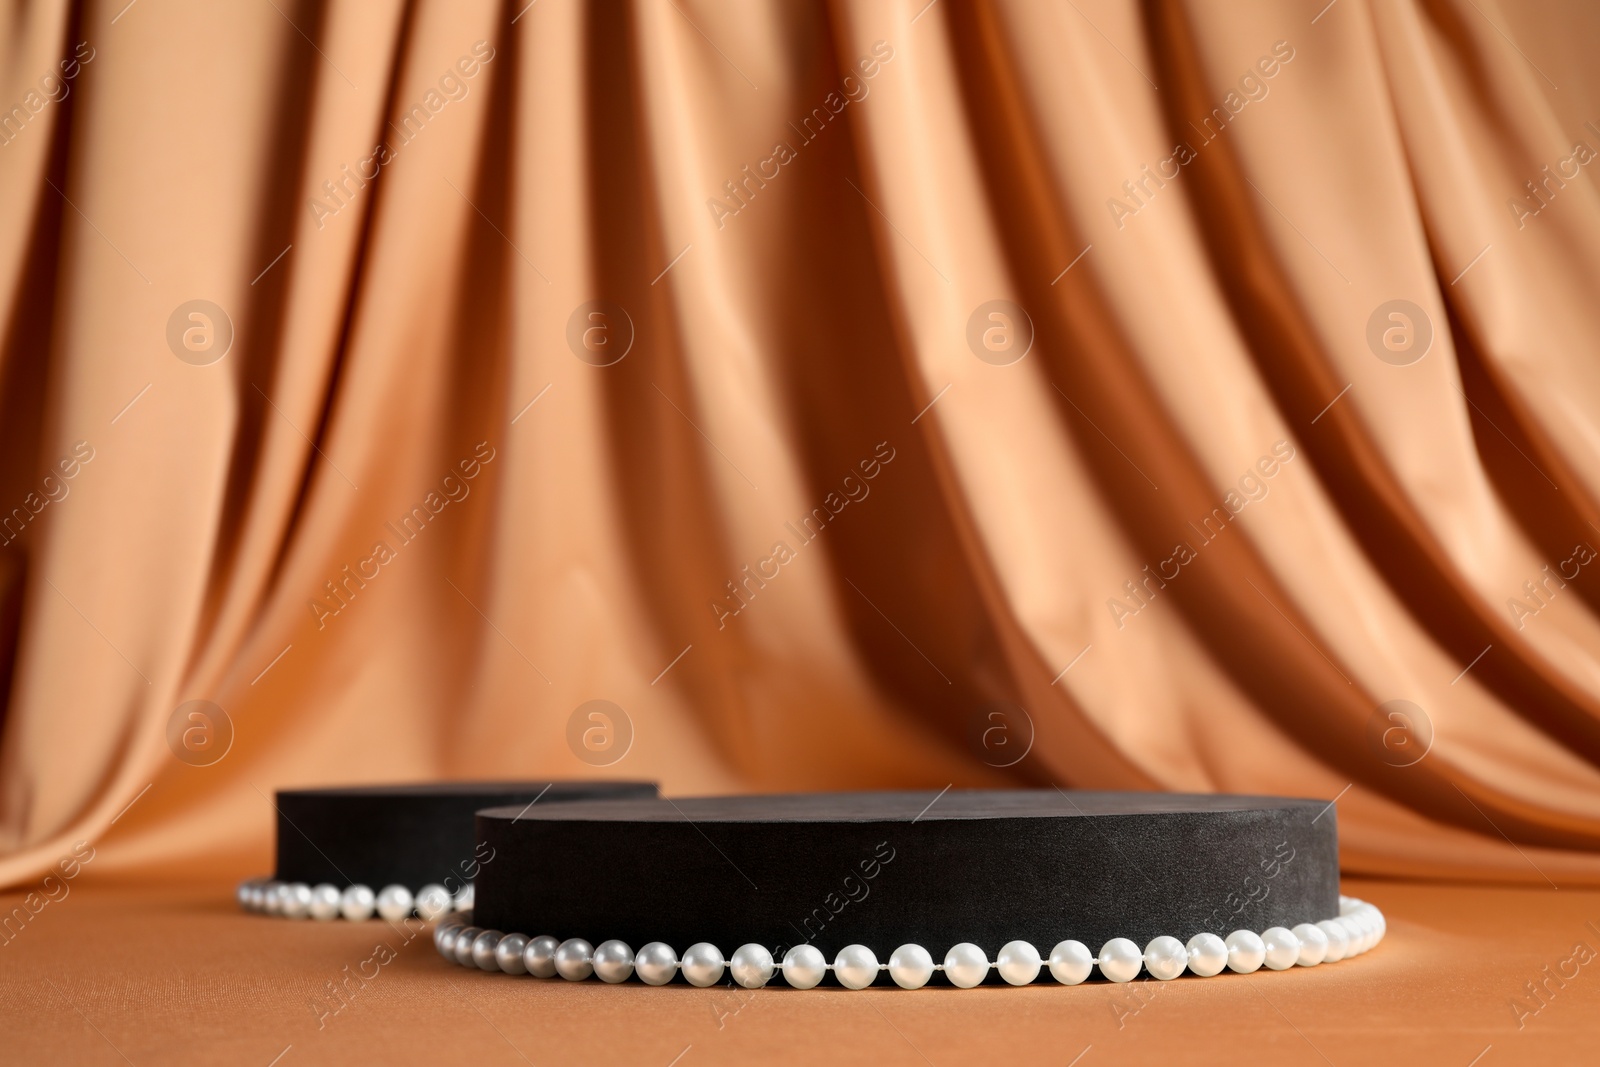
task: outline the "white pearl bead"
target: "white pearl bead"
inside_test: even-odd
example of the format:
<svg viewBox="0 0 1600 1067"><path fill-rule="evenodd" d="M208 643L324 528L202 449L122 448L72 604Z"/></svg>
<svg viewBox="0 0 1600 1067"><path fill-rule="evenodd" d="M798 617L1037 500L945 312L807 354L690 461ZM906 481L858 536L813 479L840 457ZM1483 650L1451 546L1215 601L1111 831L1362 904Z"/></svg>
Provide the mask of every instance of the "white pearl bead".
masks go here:
<svg viewBox="0 0 1600 1067"><path fill-rule="evenodd" d="M1366 951L1366 934L1360 923L1349 915L1342 915L1333 922L1338 924L1340 929L1344 929L1344 958L1357 957Z"/></svg>
<svg viewBox="0 0 1600 1067"><path fill-rule="evenodd" d="M448 890L440 884L430 884L418 890L414 902L415 910L424 920L431 921L450 910L453 902Z"/></svg>
<svg viewBox="0 0 1600 1067"><path fill-rule="evenodd" d="M472 963L482 971L499 971L495 953L498 945L504 934L497 930L484 930L477 935L473 942L470 950Z"/></svg>
<svg viewBox="0 0 1600 1067"><path fill-rule="evenodd" d="M1226 940L1229 957L1228 967L1238 973L1252 973L1260 968L1266 957L1266 947L1261 937L1252 931L1239 930L1229 934Z"/></svg>
<svg viewBox="0 0 1600 1067"><path fill-rule="evenodd" d="M1005 944L998 953L996 959L996 969L1004 981L1013 986L1028 985L1038 977L1042 962L1039 952L1032 944L1021 940L1015 940Z"/></svg>
<svg viewBox="0 0 1600 1067"><path fill-rule="evenodd" d="M692 985L703 988L715 985L722 979L725 969L725 962L721 950L709 943L701 942L690 946L685 952L679 967L686 980Z"/></svg>
<svg viewBox="0 0 1600 1067"><path fill-rule="evenodd" d="M1327 939L1328 945L1324 958L1324 962L1336 962L1346 958L1349 945L1347 936L1343 927L1333 920L1323 920L1314 924L1323 932Z"/></svg>
<svg viewBox="0 0 1600 1067"><path fill-rule="evenodd" d="M796 989L812 989L821 982L826 972L826 961L820 950L810 945L797 945L788 950L781 965L782 972L787 984Z"/></svg>
<svg viewBox="0 0 1600 1067"><path fill-rule="evenodd" d="M1337 920L1340 926L1344 926L1344 933L1349 934L1350 940L1350 947L1345 951L1356 958L1368 949L1368 927L1363 919L1354 915L1345 915ZM288 909L287 903L284 909Z"/></svg>
<svg viewBox="0 0 1600 1067"><path fill-rule="evenodd" d="M612 939L601 943L595 950L593 956L593 972L606 983L615 984L626 981L634 971L634 954L631 948L623 941Z"/></svg>
<svg viewBox="0 0 1600 1067"><path fill-rule="evenodd" d="M1174 937L1162 935L1151 940L1145 947L1143 954L1144 968L1154 977L1163 981L1171 980L1182 974L1188 964L1188 952L1186 946Z"/></svg>
<svg viewBox="0 0 1600 1067"><path fill-rule="evenodd" d="M580 981L589 977L593 972L593 948L589 942L579 937L562 942L555 952L554 959L556 972L569 981Z"/></svg>
<svg viewBox="0 0 1600 1067"><path fill-rule="evenodd" d="M349 921L363 921L369 919L375 911L376 897L371 888L357 883L345 889L341 895L340 911L344 918Z"/></svg>
<svg viewBox="0 0 1600 1067"><path fill-rule="evenodd" d="M833 966L835 977L844 988L855 990L865 988L873 983L878 976L879 964L872 950L863 945L853 944L845 947L837 953Z"/></svg>
<svg viewBox="0 0 1600 1067"><path fill-rule="evenodd" d="M456 962L463 966L473 966L472 950L477 937L484 929L469 925L461 928L457 933L452 950L452 954Z"/></svg>
<svg viewBox="0 0 1600 1067"><path fill-rule="evenodd" d="M1191 973L1201 977L1210 977L1218 974L1227 967L1229 956L1228 946L1220 936L1210 932L1194 935L1187 944L1188 968Z"/></svg>
<svg viewBox="0 0 1600 1067"><path fill-rule="evenodd" d="M1295 926L1292 931L1300 943L1297 965L1305 967L1315 966L1324 961L1328 947L1328 936L1316 925L1309 923L1303 923Z"/></svg>
<svg viewBox="0 0 1600 1067"><path fill-rule="evenodd" d="M1372 915L1364 915L1362 919L1365 930L1363 948L1363 953L1375 946L1381 936L1377 920Z"/></svg>
<svg viewBox="0 0 1600 1067"><path fill-rule="evenodd" d="M494 950L494 961L497 968L503 973L516 975L526 973L526 966L523 954L529 940L526 935L518 933L510 933L501 938Z"/></svg>
<svg viewBox="0 0 1600 1067"><path fill-rule="evenodd" d="M308 917L312 900L312 889L304 883L293 883L287 886L282 903L282 913L289 918L299 919Z"/></svg>
<svg viewBox="0 0 1600 1067"><path fill-rule="evenodd" d="M376 900L376 910L381 917L391 922L396 922L408 916L413 908L412 894L406 887L396 884L392 884L383 888L378 894Z"/></svg>
<svg viewBox="0 0 1600 1067"><path fill-rule="evenodd" d="M339 916L341 899L339 890L334 885L323 883L313 888L311 892L311 900L308 911L311 918L320 921L331 921Z"/></svg>
<svg viewBox="0 0 1600 1067"><path fill-rule="evenodd" d="M1138 945L1128 938L1112 938L1102 946L1098 956L1098 964L1102 975L1112 982L1123 983L1133 980L1138 975L1143 963L1143 954Z"/></svg>
<svg viewBox="0 0 1600 1067"><path fill-rule="evenodd" d="M263 910L268 914L281 914L281 899L279 890L287 887L283 883L273 880L267 882L263 888Z"/></svg>
<svg viewBox="0 0 1600 1067"><path fill-rule="evenodd" d="M963 942L954 946L948 951L944 960L944 969L947 979L958 988L972 988L982 983L987 976L990 966L986 953L975 944Z"/></svg>
<svg viewBox="0 0 1600 1067"><path fill-rule="evenodd" d="M236 902L241 908L248 909L250 906L250 892L255 880L247 880L242 882L237 886L236 893Z"/></svg>
<svg viewBox="0 0 1600 1067"><path fill-rule="evenodd" d="M475 889L473 883L468 883L454 896L452 906L454 910L458 912L470 910L474 907L475 899Z"/></svg>
<svg viewBox="0 0 1600 1067"><path fill-rule="evenodd" d="M1347 958L1358 955L1365 951L1366 946L1364 933L1359 922L1351 916L1343 916L1334 921L1346 930L1347 944L1346 954Z"/></svg>
<svg viewBox="0 0 1600 1067"><path fill-rule="evenodd" d="M670 983L676 975L678 967L678 959L674 950L663 942L650 942L642 947L636 955L635 968L640 979L648 985L659 986Z"/></svg>
<svg viewBox="0 0 1600 1067"><path fill-rule="evenodd" d="M541 978L550 978L556 976L555 954L560 945L554 937L547 935L541 935L530 940L524 950L524 967L530 975Z"/></svg>
<svg viewBox="0 0 1600 1067"><path fill-rule="evenodd" d="M1264 965L1271 970L1285 970L1296 965L1299 959L1300 942L1293 932L1281 926L1268 928L1261 936L1264 947Z"/></svg>
<svg viewBox="0 0 1600 1067"><path fill-rule="evenodd" d="M763 988L771 978L775 970L775 961L770 951L761 945L751 943L740 946L731 957L729 967L733 980L741 987L751 989Z"/></svg>
<svg viewBox="0 0 1600 1067"><path fill-rule="evenodd" d="M433 938L436 950L441 954L453 960L453 947L456 934L463 924L456 922L450 923L441 923L436 926L433 933Z"/></svg>
<svg viewBox="0 0 1600 1067"><path fill-rule="evenodd" d="M906 989L914 989L921 988L927 984L934 972L934 964L930 953L920 945L907 944L899 947L891 955L888 966L890 976L897 985Z"/></svg>
<svg viewBox="0 0 1600 1067"><path fill-rule="evenodd" d="M1090 975L1093 965L1093 957L1086 945L1079 941L1070 939L1059 942L1052 951L1049 962L1050 970L1056 981L1066 985L1074 985L1085 981Z"/></svg>
<svg viewBox="0 0 1600 1067"><path fill-rule="evenodd" d="M264 882L258 881L251 884L248 891L248 905L251 911L260 912L265 911L265 893Z"/></svg>

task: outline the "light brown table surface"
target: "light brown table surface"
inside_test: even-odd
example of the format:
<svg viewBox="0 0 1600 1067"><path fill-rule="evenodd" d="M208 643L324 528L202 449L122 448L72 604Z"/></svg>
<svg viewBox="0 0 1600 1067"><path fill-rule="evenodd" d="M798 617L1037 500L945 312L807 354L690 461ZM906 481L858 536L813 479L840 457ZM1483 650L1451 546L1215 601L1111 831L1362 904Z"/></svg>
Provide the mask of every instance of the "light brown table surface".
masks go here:
<svg viewBox="0 0 1600 1067"><path fill-rule="evenodd" d="M1519 1028L1511 1003L1570 959L1578 943L1600 950L1600 891L1347 882L1344 890L1379 904L1389 917L1389 937L1358 960L1308 969L1116 986L1095 982L1068 989L1046 981L1029 988L739 991L535 980L467 971L441 961L426 934L408 944L387 924L293 922L239 913L229 885L81 886L43 910L0 951L0 1061L12 1063L304 1065L342 1063L536 1065L617 1063L687 1067L710 1063L1017 1064L1449 1064L1457 1067L1600 1062L1600 955L1546 985L1548 1001ZM330 982L372 955L386 941L396 954L343 1010L320 1019L314 1001ZM22 898L6 894L6 912Z"/></svg>

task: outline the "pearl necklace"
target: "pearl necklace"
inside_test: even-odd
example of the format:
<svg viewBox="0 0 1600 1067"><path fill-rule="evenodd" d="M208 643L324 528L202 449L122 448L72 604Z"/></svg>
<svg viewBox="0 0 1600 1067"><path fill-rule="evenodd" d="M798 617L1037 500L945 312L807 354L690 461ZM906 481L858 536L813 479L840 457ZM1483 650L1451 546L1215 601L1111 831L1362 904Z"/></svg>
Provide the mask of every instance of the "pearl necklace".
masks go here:
<svg viewBox="0 0 1600 1067"><path fill-rule="evenodd" d="M473 906L474 892L471 882L453 896L444 885L430 884L413 893L405 886L392 884L376 892L364 884L351 885L342 891L332 884L288 883L270 879L251 879L239 884L236 896L241 907L248 911L298 919L309 918L325 921L341 918L352 921L365 921L375 914L388 921L398 921L414 914L426 920L432 920L447 912L468 910Z"/></svg>
<svg viewBox="0 0 1600 1067"><path fill-rule="evenodd" d="M1339 918L1257 932L1237 930L1226 937L1201 932L1185 943L1172 936L1157 936L1142 949L1128 938L1111 938L1094 957L1079 940L1061 940L1046 959L1027 941L1007 942L992 962L979 946L964 942L951 948L939 965L921 945L902 945L881 965L872 949L858 943L839 950L832 964L811 944L792 947L779 964L767 947L746 943L726 962L720 949L706 942L693 945L679 958L670 946L652 941L635 953L626 943L611 939L594 948L588 941L485 930L471 925L471 914L441 920L434 932L435 947L447 960L488 971L581 981L595 974L608 983L622 983L635 974L648 985L666 985L680 972L692 986L709 987L720 983L726 970L745 989L761 988L780 970L788 985L805 990L817 986L831 969L840 985L853 990L870 986L884 969L901 989L922 988L938 970L955 986L969 989L984 981L992 965L1011 986L1032 983L1046 965L1055 981L1068 986L1084 982L1096 965L1104 978L1117 983L1132 981L1143 969L1158 980L1171 980L1186 971L1207 978L1228 969L1241 973L1333 962L1365 953L1383 938L1387 923L1376 905L1341 895Z"/></svg>

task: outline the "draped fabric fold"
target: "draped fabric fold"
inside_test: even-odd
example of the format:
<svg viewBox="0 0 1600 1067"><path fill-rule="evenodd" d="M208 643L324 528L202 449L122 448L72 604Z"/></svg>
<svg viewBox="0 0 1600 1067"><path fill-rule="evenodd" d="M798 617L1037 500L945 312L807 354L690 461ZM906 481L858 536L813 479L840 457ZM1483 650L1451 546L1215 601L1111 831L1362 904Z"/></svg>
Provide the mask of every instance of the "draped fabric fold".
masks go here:
<svg viewBox="0 0 1600 1067"><path fill-rule="evenodd" d="M0 14L0 312L0 884L30 881L81 840L95 843L97 873L147 878L260 870L279 786L424 778L626 775L681 793L992 785L1281 793L1336 801L1345 866L1356 873L1568 884L1600 882L1600 449L1600 199L1588 167L1600 153L1600 10L1472 0L1226 4L1149 2L636 3L104 4L56 0Z"/></svg>

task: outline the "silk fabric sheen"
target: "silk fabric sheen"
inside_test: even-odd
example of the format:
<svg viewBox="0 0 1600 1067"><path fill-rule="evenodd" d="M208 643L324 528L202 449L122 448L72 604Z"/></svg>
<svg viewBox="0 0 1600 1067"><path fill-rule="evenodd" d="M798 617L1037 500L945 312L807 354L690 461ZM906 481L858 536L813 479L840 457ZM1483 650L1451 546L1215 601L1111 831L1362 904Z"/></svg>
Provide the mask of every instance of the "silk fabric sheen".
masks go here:
<svg viewBox="0 0 1600 1067"><path fill-rule="evenodd" d="M30 4L2 14L4 106L18 105L1 151L0 507L25 511L0 550L0 659L6 696L0 769L0 883L25 883L93 840L96 875L253 874L265 867L275 786L439 777L620 776L659 779L666 793L1005 784L1337 796L1344 865L1353 872L1562 883L1600 880L1600 586L1580 558L1600 543L1599 203L1581 146L1600 151L1599 8L1471 0L1377 3L615 3L174 3ZM220 760L175 759L168 726L190 700L216 704L233 730ZM591 698L612 701L632 727L626 756L604 768L569 720Z"/></svg>

